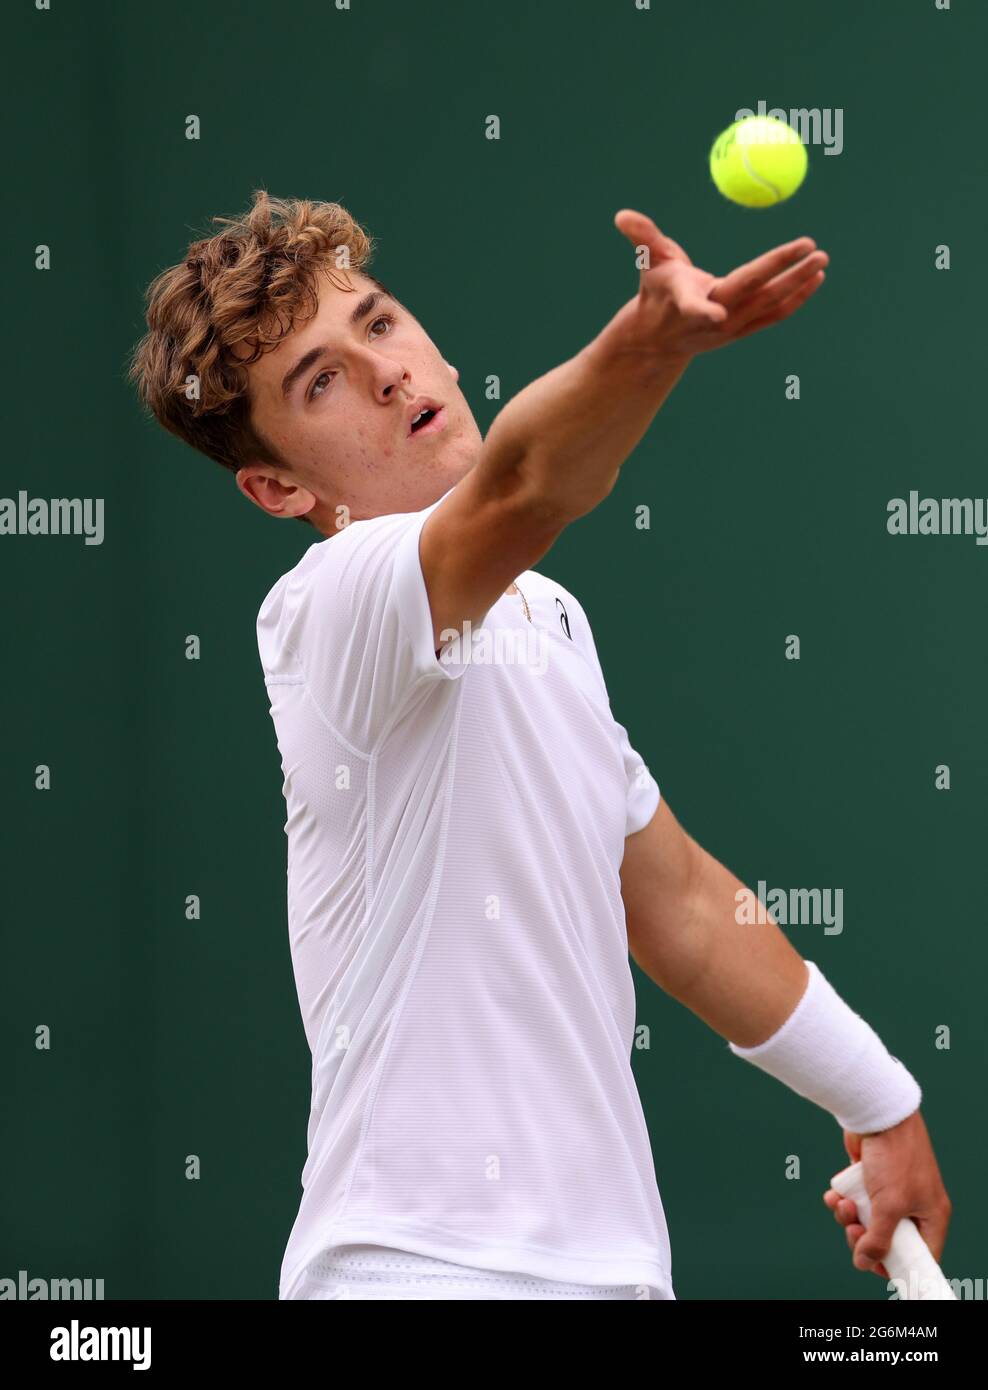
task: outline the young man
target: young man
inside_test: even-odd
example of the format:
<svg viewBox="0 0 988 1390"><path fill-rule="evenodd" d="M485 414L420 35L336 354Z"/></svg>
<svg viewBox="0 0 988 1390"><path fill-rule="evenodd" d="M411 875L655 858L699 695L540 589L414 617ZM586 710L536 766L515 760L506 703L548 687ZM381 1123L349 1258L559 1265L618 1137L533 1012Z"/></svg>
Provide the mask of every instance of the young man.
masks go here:
<svg viewBox="0 0 988 1390"><path fill-rule="evenodd" d="M233 472L240 491L272 517L305 518L321 536L264 599L256 632L285 777L289 935L314 1084L302 1200L281 1269L280 1298L673 1298L671 1256L647 1132L630 1065L636 1003L628 956L749 1060L836 1116L851 1158L862 1157L874 1213L866 1232L851 1201L823 1196L846 1231L856 1267L879 1272L896 1222L911 1215L939 1259L951 1209L919 1109L919 1085L774 924L737 925L738 881L682 830L612 712L586 614L575 596L534 569L566 525L605 501L624 462L693 357L789 318L822 284L827 256L803 237L718 278L701 270L646 216L624 209L614 220L643 263L636 294L583 350L511 399L482 439L452 367L411 312L366 272L371 242L341 205L276 201L258 193L249 214L195 245L148 290L148 333L134 355L133 378L160 423Z"/></svg>

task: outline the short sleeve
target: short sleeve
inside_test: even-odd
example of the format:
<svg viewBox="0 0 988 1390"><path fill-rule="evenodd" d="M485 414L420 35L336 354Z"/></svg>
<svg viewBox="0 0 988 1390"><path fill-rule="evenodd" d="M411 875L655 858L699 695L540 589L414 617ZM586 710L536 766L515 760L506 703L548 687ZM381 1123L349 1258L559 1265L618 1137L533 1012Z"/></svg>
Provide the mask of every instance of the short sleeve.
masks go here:
<svg viewBox="0 0 988 1390"><path fill-rule="evenodd" d="M644 761L632 746L624 726L614 721L621 740L621 747L626 776L627 792L626 837L644 828L651 821L660 803L660 790Z"/></svg>
<svg viewBox="0 0 988 1390"><path fill-rule="evenodd" d="M325 721L361 751L368 751L416 697L424 697L430 688L447 686L463 677L469 663L444 659L435 655L431 612L419 555L421 527L437 503L421 512L390 515L354 522L335 535L312 545L298 565L275 585L262 606L257 621L258 644L266 679L303 679Z"/></svg>

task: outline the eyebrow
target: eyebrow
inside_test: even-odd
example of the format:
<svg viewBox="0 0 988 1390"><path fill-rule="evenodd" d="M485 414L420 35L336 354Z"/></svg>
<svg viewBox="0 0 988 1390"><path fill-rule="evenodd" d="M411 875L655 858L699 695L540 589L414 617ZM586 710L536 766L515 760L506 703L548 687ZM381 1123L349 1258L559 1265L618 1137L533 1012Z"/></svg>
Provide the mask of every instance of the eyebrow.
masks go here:
<svg viewBox="0 0 988 1390"><path fill-rule="evenodd" d="M287 399L299 378L304 375L315 362L329 350L324 343L309 350L292 366L283 379L281 389L283 399ZM357 325L375 309L380 301L395 302L390 295L380 290L373 290L360 300L353 310L348 321L350 326Z"/></svg>

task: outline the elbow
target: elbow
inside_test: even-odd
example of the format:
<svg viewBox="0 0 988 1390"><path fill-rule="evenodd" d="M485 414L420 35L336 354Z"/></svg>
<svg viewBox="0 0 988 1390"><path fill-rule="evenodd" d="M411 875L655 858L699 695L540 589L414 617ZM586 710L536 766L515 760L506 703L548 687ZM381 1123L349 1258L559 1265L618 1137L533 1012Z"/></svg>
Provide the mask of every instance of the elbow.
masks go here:
<svg viewBox="0 0 988 1390"><path fill-rule="evenodd" d="M613 491L621 470L616 466L601 477L577 479L566 474L558 459L543 456L536 445L519 462L520 488L530 508L554 520L560 529L593 511Z"/></svg>

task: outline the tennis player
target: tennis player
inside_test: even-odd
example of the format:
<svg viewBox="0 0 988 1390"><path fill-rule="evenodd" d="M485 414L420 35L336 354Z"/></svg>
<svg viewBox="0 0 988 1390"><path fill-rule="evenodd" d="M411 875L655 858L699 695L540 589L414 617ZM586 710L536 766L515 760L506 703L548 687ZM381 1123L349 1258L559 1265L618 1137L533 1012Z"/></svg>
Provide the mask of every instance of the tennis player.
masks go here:
<svg viewBox="0 0 988 1390"><path fill-rule="evenodd" d="M919 1084L811 961L804 961L775 923L737 925L738 880L682 829L612 710L589 623L579 598L535 567L567 525L605 502L625 461L694 357L785 321L820 288L828 256L803 236L719 277L702 270L645 215L623 209L614 223L644 260L635 294L587 346L508 401L483 439L457 376L416 316L370 273L371 240L340 204L273 200L261 191L244 217L226 220L148 288L148 329L131 365L142 398L163 426L230 471L242 493L271 517L303 519L319 536L262 601L256 635L285 779L288 925L301 1013L312 1056L312 1100L300 1208L282 1261L280 1299L673 1299L670 1246L645 1122L631 1067L636 1002L629 959L725 1039L731 1051L833 1114L852 1159L862 1158L874 1215L866 1231L851 1203L823 1194L850 1241L855 1267L879 1272L897 1220L912 1216L939 1260L951 1211L924 1122ZM483 331L458 288L464 334ZM533 295L523 303L522 333L539 310Z"/></svg>

